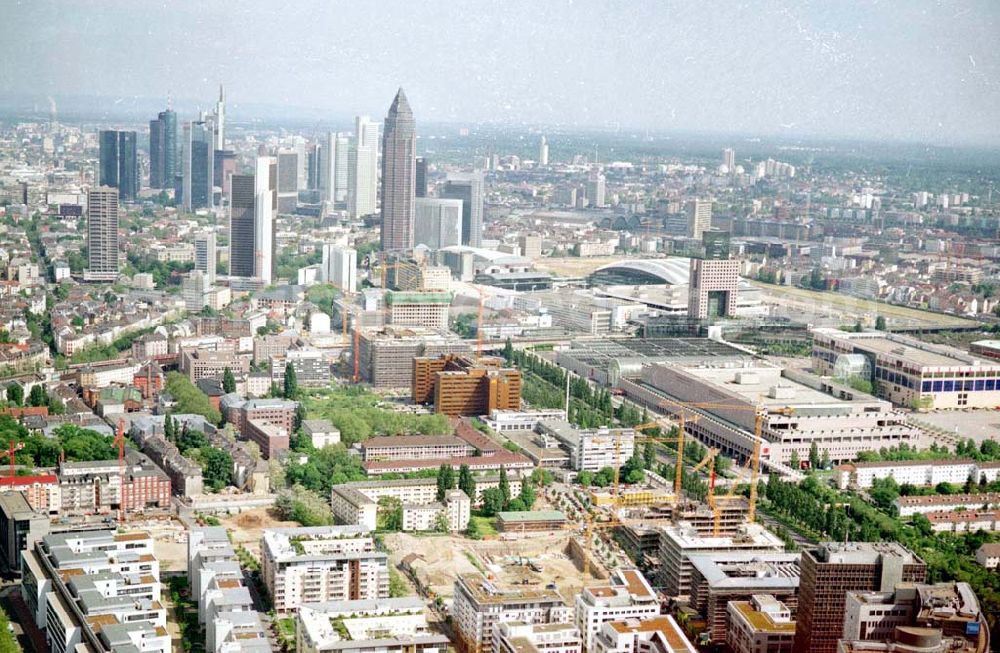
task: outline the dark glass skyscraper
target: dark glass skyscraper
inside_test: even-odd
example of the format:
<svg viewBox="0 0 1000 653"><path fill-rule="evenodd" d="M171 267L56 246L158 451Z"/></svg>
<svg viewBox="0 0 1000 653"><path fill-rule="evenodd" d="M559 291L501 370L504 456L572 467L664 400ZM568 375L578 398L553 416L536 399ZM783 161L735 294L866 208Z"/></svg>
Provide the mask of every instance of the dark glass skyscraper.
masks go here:
<svg viewBox="0 0 1000 653"><path fill-rule="evenodd" d="M422 198L427 197L427 160L423 157L417 157L415 167L415 197Z"/></svg>
<svg viewBox="0 0 1000 653"><path fill-rule="evenodd" d="M136 142L137 136L135 131L102 130L99 134L99 185L117 188L119 192L119 200L124 201L134 201L139 189L139 175Z"/></svg>
<svg viewBox="0 0 1000 653"><path fill-rule="evenodd" d="M182 132L182 156L181 167L182 185L181 202L184 209L189 211L201 208L207 208L213 206L214 156L213 142L215 137L214 131L203 121L185 123Z"/></svg>
<svg viewBox="0 0 1000 653"><path fill-rule="evenodd" d="M158 114L158 118L150 121L150 187L162 189L174 187L175 179L177 172L177 130L176 113L169 109Z"/></svg>
<svg viewBox="0 0 1000 653"><path fill-rule="evenodd" d="M414 247L414 207L416 166L415 161L416 139L414 118L402 87L397 93L384 122L383 143L381 202L381 242L383 251L405 250Z"/></svg>

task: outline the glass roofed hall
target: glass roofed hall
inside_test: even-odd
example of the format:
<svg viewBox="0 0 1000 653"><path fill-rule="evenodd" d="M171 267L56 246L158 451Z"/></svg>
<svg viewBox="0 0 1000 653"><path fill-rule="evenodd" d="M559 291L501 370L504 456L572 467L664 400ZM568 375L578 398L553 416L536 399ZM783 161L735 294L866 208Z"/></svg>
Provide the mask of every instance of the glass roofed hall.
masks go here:
<svg viewBox="0 0 1000 653"><path fill-rule="evenodd" d="M627 260L602 266L593 272L589 278L589 285L656 285L669 284L674 285L687 284L689 280L690 259L682 257L671 257L673 258L655 259Z"/></svg>

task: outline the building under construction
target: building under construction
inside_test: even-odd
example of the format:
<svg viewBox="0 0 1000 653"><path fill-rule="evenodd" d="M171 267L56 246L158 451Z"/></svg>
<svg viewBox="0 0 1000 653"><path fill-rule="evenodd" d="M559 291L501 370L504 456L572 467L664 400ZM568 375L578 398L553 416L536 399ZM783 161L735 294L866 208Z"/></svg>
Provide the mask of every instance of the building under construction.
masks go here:
<svg viewBox="0 0 1000 653"><path fill-rule="evenodd" d="M463 354L446 354L435 357L416 357L413 361L412 396L414 403L433 404L436 412L452 416L476 416L489 414L494 410L519 410L520 404L522 379L519 370L504 367L504 359L497 357L484 357L477 359Z"/></svg>

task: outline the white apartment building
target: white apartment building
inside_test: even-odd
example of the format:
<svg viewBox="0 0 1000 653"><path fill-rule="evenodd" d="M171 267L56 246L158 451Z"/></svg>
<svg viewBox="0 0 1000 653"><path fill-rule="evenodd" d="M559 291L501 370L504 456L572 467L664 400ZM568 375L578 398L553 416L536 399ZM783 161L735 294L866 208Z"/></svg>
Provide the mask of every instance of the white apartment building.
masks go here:
<svg viewBox="0 0 1000 653"><path fill-rule="evenodd" d="M920 496L900 496L893 502L900 517L906 517L918 514L924 514L978 509L993 510L1000 509L1000 493L938 495Z"/></svg>
<svg viewBox="0 0 1000 653"><path fill-rule="evenodd" d="M681 521L677 524L662 527L660 539L661 582L665 594L676 597L686 597L690 595L693 566L689 556L720 553L779 553L784 551L784 542L759 524L742 524L735 536L702 536L690 523Z"/></svg>
<svg viewBox="0 0 1000 653"><path fill-rule="evenodd" d="M791 653L797 624L792 620L790 608L771 595L754 594L749 601L733 601L728 604L729 626L727 633L727 642L734 653Z"/></svg>
<svg viewBox="0 0 1000 653"><path fill-rule="evenodd" d="M479 418L493 431L501 434L513 432L532 432L542 420L549 420L566 421L566 410L558 409L545 409L521 411L495 409L487 416Z"/></svg>
<svg viewBox="0 0 1000 653"><path fill-rule="evenodd" d="M357 600L302 604L297 614L296 649L299 653L317 653L329 651L347 651L364 653L446 653L450 641L445 635L431 630L426 620L423 601L417 596L376 600Z"/></svg>
<svg viewBox="0 0 1000 653"><path fill-rule="evenodd" d="M574 470L596 472L605 467L615 467L623 465L633 455L635 448L635 431L631 429L614 429L604 428L580 430L563 420L542 420L536 429L543 438L553 440L552 445L561 447L569 453L571 466Z"/></svg>
<svg viewBox="0 0 1000 653"><path fill-rule="evenodd" d="M324 244L322 251L321 280L331 284L346 292L353 293L357 291L357 253L355 249L346 248L333 244Z"/></svg>
<svg viewBox="0 0 1000 653"><path fill-rule="evenodd" d="M463 649L468 653L494 653L494 633L499 624L517 622L528 624L570 623L571 611L557 591L537 588L501 587L480 574L461 575L456 579L452 611L453 627Z"/></svg>
<svg viewBox="0 0 1000 653"><path fill-rule="evenodd" d="M357 526L326 526L322 527L266 529L262 537L262 577L277 612L286 613L297 609L304 603L341 600L380 599L388 597L388 558L386 553L377 550L369 529Z"/></svg>
<svg viewBox="0 0 1000 653"><path fill-rule="evenodd" d="M660 616L644 620L632 619L605 623L599 635L595 640L594 653L697 653L697 650L688 639L681 628L671 616Z"/></svg>
<svg viewBox="0 0 1000 653"><path fill-rule="evenodd" d="M471 513L471 500L460 490L450 490L442 503L437 501L436 479L399 479L387 481L361 481L335 486L331 493L331 503L334 514L340 522L362 526L375 531L379 500L386 496L399 500L403 507L403 531L422 531L433 530L437 524L438 514L445 513L451 533L467 529Z"/></svg>
<svg viewBox="0 0 1000 653"><path fill-rule="evenodd" d="M578 629L570 623L526 624L514 621L500 623L494 630L493 650L497 653L553 653L581 653L581 638Z"/></svg>
<svg viewBox="0 0 1000 653"><path fill-rule="evenodd" d="M583 640L583 649L588 652L593 650L594 642L603 624L612 621L622 621L629 618L646 619L654 617L660 613L660 606L655 592L641 573L635 569L619 569L614 572L608 585L584 588L575 598L575 624Z"/></svg>
<svg viewBox="0 0 1000 653"><path fill-rule="evenodd" d="M835 483L842 489L853 487L864 489L870 488L875 479L893 478L898 485L909 484L917 486L933 486L943 482L961 485L971 478L977 483L982 482L991 483L1000 478L1000 462L978 462L967 459L956 460L950 459L937 460L895 461L851 463L838 466L834 473Z"/></svg>

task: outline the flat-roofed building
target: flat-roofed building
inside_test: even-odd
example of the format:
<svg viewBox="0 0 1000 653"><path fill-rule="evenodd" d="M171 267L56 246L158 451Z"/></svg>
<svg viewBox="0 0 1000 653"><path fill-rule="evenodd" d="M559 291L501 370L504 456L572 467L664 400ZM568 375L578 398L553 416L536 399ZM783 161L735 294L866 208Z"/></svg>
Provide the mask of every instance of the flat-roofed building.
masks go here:
<svg viewBox="0 0 1000 653"><path fill-rule="evenodd" d="M917 514L925 514L977 509L994 510L1000 509L1000 493L994 493L943 495L913 496L899 496L893 502L899 516L907 517Z"/></svg>
<svg viewBox="0 0 1000 653"><path fill-rule="evenodd" d="M36 542L49 533L50 523L48 512L37 511L31 506L23 493L17 492L5 492L0 495L0 558L0 562L7 573L17 574L21 568L21 551L31 550Z"/></svg>
<svg viewBox="0 0 1000 653"><path fill-rule="evenodd" d="M498 531L512 535L528 533L548 533L563 529L567 523L566 515L559 511L550 510L540 511L507 511L497 513L496 527Z"/></svg>
<svg viewBox="0 0 1000 653"><path fill-rule="evenodd" d="M731 617L726 606L735 601L750 602L755 594L766 594L784 603L794 614L797 604L800 553L737 553L730 554L693 555L689 557L692 568L690 606L705 618L710 641L716 643L725 642L730 624Z"/></svg>
<svg viewBox="0 0 1000 653"><path fill-rule="evenodd" d="M604 623L612 621L621 621L631 618L642 620L654 617L660 614L660 605L657 595L641 572L636 569L620 569L614 571L606 585L586 587L575 597L575 624L583 639L583 649L588 652L594 650L594 641Z"/></svg>
<svg viewBox="0 0 1000 653"><path fill-rule="evenodd" d="M449 640L446 635L432 630L426 619L424 603L419 597L401 597L376 600L355 600L306 603L299 608L296 618L296 650L300 653L342 652L375 653L445 653L449 648Z"/></svg>
<svg viewBox="0 0 1000 653"><path fill-rule="evenodd" d="M419 357L413 359L413 378L411 392L414 403L428 404L433 403L436 412L452 416L477 416L489 413L494 410L515 410L520 408L522 375L517 369L506 367L502 357L476 357L460 354L447 354L436 357Z"/></svg>
<svg viewBox="0 0 1000 653"><path fill-rule="evenodd" d="M388 597L388 554L378 551L369 529L357 526L325 526L323 527L266 529L261 541L263 581L278 613L285 613L298 609L302 604L335 600L383 599Z"/></svg>
<svg viewBox="0 0 1000 653"><path fill-rule="evenodd" d="M655 364L644 367L638 379L622 379L619 384L630 398L645 406L688 418L687 430L707 446L719 448L724 454L743 459L753 455L757 414L761 413L761 456L765 465L790 463L794 451L800 461L808 460L813 443L834 463L853 461L859 452L906 445L919 448L923 440L920 431L909 424L907 414L886 401L858 391L844 384L800 370L779 368L759 362L738 367L706 364L698 366ZM700 408L694 404L711 404Z"/></svg>
<svg viewBox="0 0 1000 653"><path fill-rule="evenodd" d="M936 584L910 583L897 584L891 591L868 592L852 591L846 594L842 636L838 644L837 653L853 653L857 651L918 651L932 653L984 653L989 646L989 628L975 593L966 582L947 582Z"/></svg>
<svg viewBox="0 0 1000 653"><path fill-rule="evenodd" d="M388 324L403 326L423 327L444 330L448 330L448 319L452 296L452 292L438 291L387 291L385 298L385 302L388 309Z"/></svg>
<svg viewBox="0 0 1000 653"><path fill-rule="evenodd" d="M795 634L796 624L792 618L790 608L770 594L754 594L749 601L733 601L728 604L729 624L726 640L733 653L791 653Z"/></svg>
<svg viewBox="0 0 1000 653"><path fill-rule="evenodd" d="M592 653L696 653L697 650L684 633L673 617L664 615L643 620L629 619L605 623L595 641Z"/></svg>
<svg viewBox="0 0 1000 653"><path fill-rule="evenodd" d="M499 624L494 630L493 650L497 653L581 653L581 638L576 626L570 623L526 624L514 621L506 621Z"/></svg>
<svg viewBox="0 0 1000 653"><path fill-rule="evenodd" d="M978 358L955 348L928 343L903 335L878 331L846 332L829 328L813 329L813 347L812 358L814 369L821 374L834 374L838 362L842 357L859 354L868 360L868 380L880 396L904 407L931 409L964 408L992 408L1000 404L1000 363Z"/></svg>
<svg viewBox="0 0 1000 653"><path fill-rule="evenodd" d="M847 592L891 591L900 582L924 583L927 570L926 564L901 544L890 542L868 542L846 543L828 542L802 552L799 602L796 618L797 625L793 652L798 653L836 653L838 640L843 636Z"/></svg>
<svg viewBox="0 0 1000 653"><path fill-rule="evenodd" d="M451 353L466 353L471 351L470 345L457 336L446 331L416 327L387 326L383 331L362 330L359 336L359 369L362 379L378 388L412 388L413 374L413 360L418 357L436 357Z"/></svg>
<svg viewBox="0 0 1000 653"><path fill-rule="evenodd" d="M326 446L339 443L341 439L340 431L327 420L323 419L309 419L303 420L301 426L303 433L309 436L313 447L317 449L321 449Z"/></svg>
<svg viewBox="0 0 1000 653"><path fill-rule="evenodd" d="M660 541L661 583L666 594L675 597L689 597L691 592L693 569L691 557L695 555L745 553L778 553L784 551L784 542L757 523L742 525L734 536L706 536L701 534L689 523L681 522L662 528Z"/></svg>
<svg viewBox="0 0 1000 653"><path fill-rule="evenodd" d="M505 587L478 574L466 574L456 578L452 611L453 625L460 649L468 653L494 653L494 634L499 623L519 622L529 624L571 623L571 611L557 591L519 586Z"/></svg>
<svg viewBox="0 0 1000 653"><path fill-rule="evenodd" d="M567 451L570 457L570 467L577 471L597 472L605 467L620 467L634 454L636 432L631 428L611 429L605 427L593 429L578 429L565 420L555 420L547 419L539 422L535 431L546 440L546 445L557 445Z"/></svg>
<svg viewBox="0 0 1000 653"><path fill-rule="evenodd" d="M980 465L970 459L939 459L931 460L859 462L843 464L837 467L834 472L834 481L840 489L854 488L869 489L876 479L892 478L898 485L935 486L941 483L963 484L971 477L977 484L980 480ZM983 467L983 477L988 483L993 481L1000 469L988 469Z"/></svg>
<svg viewBox="0 0 1000 653"><path fill-rule="evenodd" d="M528 433L532 432L542 420L566 420L566 412L562 409L508 410L495 409L488 415L481 416L481 420L493 431L500 434L521 432Z"/></svg>

